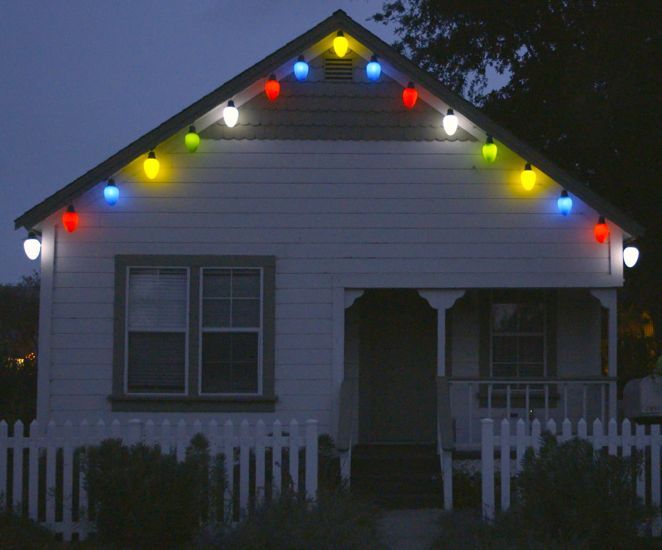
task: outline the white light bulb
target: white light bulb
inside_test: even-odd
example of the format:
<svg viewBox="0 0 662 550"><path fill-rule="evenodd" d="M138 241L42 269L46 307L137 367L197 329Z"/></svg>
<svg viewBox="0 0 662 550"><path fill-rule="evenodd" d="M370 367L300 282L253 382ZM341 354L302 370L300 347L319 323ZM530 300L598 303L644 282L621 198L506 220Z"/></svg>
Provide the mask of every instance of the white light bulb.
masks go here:
<svg viewBox="0 0 662 550"><path fill-rule="evenodd" d="M442 121L443 127L447 135L451 136L455 134L458 127L458 120L456 115L454 114L453 109L448 109L447 114L444 116Z"/></svg>
<svg viewBox="0 0 662 550"><path fill-rule="evenodd" d="M26 256L31 260L35 260L39 257L41 248L41 244L34 233L30 232L28 236L24 241L23 245Z"/></svg>
<svg viewBox="0 0 662 550"><path fill-rule="evenodd" d="M233 128L237 124L238 120L239 113L238 109L234 106L234 101L230 100L227 105L223 110L223 117L225 122L228 127Z"/></svg>
<svg viewBox="0 0 662 550"><path fill-rule="evenodd" d="M629 246L624 249L623 254L623 260L626 267L631 268L637 263L639 256L639 250L633 246Z"/></svg>

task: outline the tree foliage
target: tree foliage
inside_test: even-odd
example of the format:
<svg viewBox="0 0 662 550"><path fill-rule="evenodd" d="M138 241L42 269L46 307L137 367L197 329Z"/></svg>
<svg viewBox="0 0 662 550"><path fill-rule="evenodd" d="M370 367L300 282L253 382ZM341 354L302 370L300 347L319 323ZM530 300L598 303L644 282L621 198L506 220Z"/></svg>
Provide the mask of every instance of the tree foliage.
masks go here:
<svg viewBox="0 0 662 550"><path fill-rule="evenodd" d="M35 418L36 398L37 340L40 278L37 273L24 277L17 285L0 285L0 418L12 422L20 419L26 424Z"/></svg>
<svg viewBox="0 0 662 550"><path fill-rule="evenodd" d="M385 3L373 19L394 26L397 38L396 47L420 66L437 76L446 86L483 108L488 115L558 163L643 225L647 233L637 242L642 254L637 268L628 272L622 299L627 306L651 313L656 329L657 350L662 349L662 241L659 236L662 232L659 138L660 118L659 93L662 71L659 23L662 19L661 2L531 0L526 2L468 2L456 0L399 0ZM508 83L496 90L490 87L495 72L502 74Z"/></svg>

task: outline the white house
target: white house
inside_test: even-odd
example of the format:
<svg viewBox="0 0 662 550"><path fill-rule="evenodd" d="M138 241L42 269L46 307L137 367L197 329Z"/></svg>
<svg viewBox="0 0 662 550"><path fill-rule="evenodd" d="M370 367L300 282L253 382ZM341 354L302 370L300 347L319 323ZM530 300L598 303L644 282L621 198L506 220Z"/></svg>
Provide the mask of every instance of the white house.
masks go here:
<svg viewBox="0 0 662 550"><path fill-rule="evenodd" d="M358 443L435 443L438 431L444 446L471 449L479 443L479 418L546 418L616 416L616 292L623 282L623 246L642 229L588 188L447 89L340 10L21 215L15 225L40 235L42 279L39 348L38 421L73 419L189 418L314 419L345 447ZM151 151L161 165L155 179L146 177L144 162ZM490 135L499 152L492 163L483 157L482 147ZM103 193L111 177L119 191L119 200L110 206ZM202 141L192 154L184 143L191 124ZM441 121L451 108L460 126L450 136ZM412 109L403 105L403 93L412 82L418 98ZM565 190L573 203L569 215L560 214L557 200ZM523 187L522 172L528 162L537 179L530 190ZM264 85L271 76L281 85L278 97L269 100ZM600 243L595 235L598 218L604 217L610 234ZM374 55L382 71L373 82L365 70ZM302 55L309 73L300 81L292 70ZM334 47L340 30L349 45L346 54ZM239 111L236 126L225 108L231 100ZM78 219L74 232L65 226Z"/></svg>

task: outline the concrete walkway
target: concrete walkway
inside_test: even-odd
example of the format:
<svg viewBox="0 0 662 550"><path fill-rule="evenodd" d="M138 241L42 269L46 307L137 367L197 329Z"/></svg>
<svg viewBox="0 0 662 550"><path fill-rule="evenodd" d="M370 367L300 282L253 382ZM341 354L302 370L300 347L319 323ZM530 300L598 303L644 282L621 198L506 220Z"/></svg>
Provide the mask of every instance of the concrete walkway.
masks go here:
<svg viewBox="0 0 662 550"><path fill-rule="evenodd" d="M407 509L405 510L389 510L384 512L378 524L378 529L381 536L381 540L390 550L428 550L439 533L439 522L442 511L438 509Z"/></svg>

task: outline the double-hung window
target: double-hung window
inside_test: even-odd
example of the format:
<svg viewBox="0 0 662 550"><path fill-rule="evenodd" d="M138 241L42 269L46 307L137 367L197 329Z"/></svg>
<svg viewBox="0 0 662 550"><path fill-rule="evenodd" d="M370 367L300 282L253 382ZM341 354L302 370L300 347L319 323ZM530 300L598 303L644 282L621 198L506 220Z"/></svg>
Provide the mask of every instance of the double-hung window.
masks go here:
<svg viewBox="0 0 662 550"><path fill-rule="evenodd" d="M116 290L114 340L113 411L271 411L276 399L274 392L275 259L271 256L116 256Z"/></svg>
<svg viewBox="0 0 662 550"><path fill-rule="evenodd" d="M547 331L546 304L541 293L533 292L510 292L492 293L490 316L490 376L508 378L531 377L542 377L547 374L546 363Z"/></svg>

